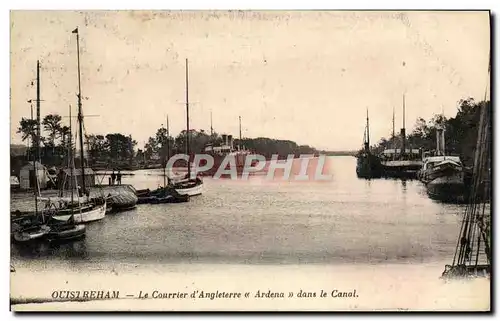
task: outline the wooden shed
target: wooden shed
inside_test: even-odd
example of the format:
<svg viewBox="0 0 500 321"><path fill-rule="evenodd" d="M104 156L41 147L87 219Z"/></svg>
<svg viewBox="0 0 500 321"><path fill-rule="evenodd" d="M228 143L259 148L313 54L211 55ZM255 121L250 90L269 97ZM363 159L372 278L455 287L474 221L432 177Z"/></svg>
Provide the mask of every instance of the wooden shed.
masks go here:
<svg viewBox="0 0 500 321"><path fill-rule="evenodd" d="M46 168L40 163L36 161L34 166L33 161L23 166L20 170L19 179L20 188L25 190L35 188L35 177L39 178L38 179L39 188L42 189L46 188L48 179L47 172ZM36 169L36 177L35 174L35 167Z"/></svg>

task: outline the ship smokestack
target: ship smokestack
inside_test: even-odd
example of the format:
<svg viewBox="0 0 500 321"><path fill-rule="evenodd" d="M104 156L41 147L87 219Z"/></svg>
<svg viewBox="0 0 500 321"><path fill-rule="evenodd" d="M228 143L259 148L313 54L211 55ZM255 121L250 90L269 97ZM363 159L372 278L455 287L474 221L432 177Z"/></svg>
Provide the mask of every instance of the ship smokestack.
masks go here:
<svg viewBox="0 0 500 321"><path fill-rule="evenodd" d="M233 137L232 135L228 135L228 146L229 144L231 151L233 148L233 144L234 142Z"/></svg>
<svg viewBox="0 0 500 321"><path fill-rule="evenodd" d="M227 145L228 143L227 139L227 135L226 134L222 134L222 143L223 145Z"/></svg>
<svg viewBox="0 0 500 321"><path fill-rule="evenodd" d="M439 156L444 156L445 154L445 145L444 132L444 128L437 128L436 133L436 155Z"/></svg>
<svg viewBox="0 0 500 321"><path fill-rule="evenodd" d="M401 136L402 140L401 153L402 155L406 153L406 133L405 128L401 128Z"/></svg>

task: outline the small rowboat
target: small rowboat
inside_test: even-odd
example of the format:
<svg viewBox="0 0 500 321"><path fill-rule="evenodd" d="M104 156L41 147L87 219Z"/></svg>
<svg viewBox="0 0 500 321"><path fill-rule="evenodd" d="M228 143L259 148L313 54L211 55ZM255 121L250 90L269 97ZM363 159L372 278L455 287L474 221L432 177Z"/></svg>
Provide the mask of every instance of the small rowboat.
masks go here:
<svg viewBox="0 0 500 321"><path fill-rule="evenodd" d="M49 226L45 225L36 225L20 229L20 230L15 232L13 236L15 241L20 242L28 242L40 239L46 236L50 231L51 230Z"/></svg>
<svg viewBox="0 0 500 321"><path fill-rule="evenodd" d="M50 231L47 236L49 240L53 241L56 240L73 240L85 237L86 232L86 228L84 224L75 224L77 225L56 226L52 226Z"/></svg>

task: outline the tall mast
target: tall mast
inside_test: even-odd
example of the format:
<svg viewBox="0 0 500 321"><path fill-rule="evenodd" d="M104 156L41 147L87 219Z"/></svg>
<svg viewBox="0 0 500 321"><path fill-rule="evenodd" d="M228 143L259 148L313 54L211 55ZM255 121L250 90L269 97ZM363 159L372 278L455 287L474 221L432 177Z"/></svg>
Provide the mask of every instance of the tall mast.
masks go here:
<svg viewBox="0 0 500 321"><path fill-rule="evenodd" d="M189 179L191 175L190 160L190 138L189 117L189 96L188 75L188 60L186 57L186 127L187 131L186 136L186 152L188 156L188 177Z"/></svg>
<svg viewBox="0 0 500 321"><path fill-rule="evenodd" d="M168 139L169 133L168 114L167 117L167 122L166 137L167 151L167 155L164 154L164 147L162 144L163 163L162 165L163 169L163 181L164 189L167 185L166 180L166 167L169 156L169 143Z"/></svg>
<svg viewBox="0 0 500 321"><path fill-rule="evenodd" d="M70 119L69 128L69 152L68 150L70 173L71 179L74 179L74 173L73 169L74 165L74 161L72 151L72 125L71 108L71 104L69 107L69 121ZM75 181L71 183L71 204L73 205L74 200L73 197L73 188L75 188L76 178Z"/></svg>
<svg viewBox="0 0 500 321"><path fill-rule="evenodd" d="M40 110L40 63L38 59L37 61L37 96L36 100L37 116L37 121L36 142L36 157L39 162L41 157L40 152L40 143L41 131ZM38 182L37 184L37 189L38 187Z"/></svg>
<svg viewBox="0 0 500 321"><path fill-rule="evenodd" d="M369 150L370 142L369 125L369 120L368 107L367 109L367 119L366 117L367 123L366 128L367 134L366 143L367 143L367 147Z"/></svg>
<svg viewBox="0 0 500 321"><path fill-rule="evenodd" d="M169 119L167 114L167 129L166 127L167 133L166 132L167 136L167 162L170 157L170 150L169 133Z"/></svg>
<svg viewBox="0 0 500 321"><path fill-rule="evenodd" d="M405 121L405 94L403 94L403 114L402 119L403 125L401 130L402 142L401 155L405 154L406 152L406 140Z"/></svg>
<svg viewBox="0 0 500 321"><path fill-rule="evenodd" d="M395 134L395 109L393 106L393 110L392 125L392 137L394 140Z"/></svg>
<svg viewBox="0 0 500 321"><path fill-rule="evenodd" d="M77 41L77 55L78 77L78 111L79 133L79 139L80 151L82 183L83 184L82 188L82 192L86 193L85 172L84 150L83 135L83 115L82 111L81 92L80 64L79 47L79 38L78 27L71 33L76 33Z"/></svg>
<svg viewBox="0 0 500 321"><path fill-rule="evenodd" d="M403 129L405 129L405 94L403 94L403 120L402 118L403 125Z"/></svg>
<svg viewBox="0 0 500 321"><path fill-rule="evenodd" d="M239 149L240 151L242 148L242 138L241 123L241 116L239 116L239 147L238 145Z"/></svg>
<svg viewBox="0 0 500 321"><path fill-rule="evenodd" d="M36 143L36 150L35 155L36 155L33 159L33 165L35 180L34 192L35 202L35 213L37 216L38 212L38 199L37 201L38 195L38 173L36 163L39 156L39 134L38 134L40 126L38 121L39 117L37 117L37 123L36 134L31 136L32 144L34 148ZM39 110L39 61L37 61L37 110ZM31 113L31 119L33 122L33 113Z"/></svg>

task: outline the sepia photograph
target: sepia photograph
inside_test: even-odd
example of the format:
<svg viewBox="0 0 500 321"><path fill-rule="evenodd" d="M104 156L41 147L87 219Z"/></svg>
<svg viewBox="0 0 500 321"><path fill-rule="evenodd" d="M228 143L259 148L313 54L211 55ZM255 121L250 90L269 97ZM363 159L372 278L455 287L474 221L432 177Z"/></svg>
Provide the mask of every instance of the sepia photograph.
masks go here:
<svg viewBox="0 0 500 321"><path fill-rule="evenodd" d="M10 311L107 311L353 311L376 312L399 311L491 311L492 227L492 139L491 72L492 12L485 10L124 10L10 10Z"/></svg>

